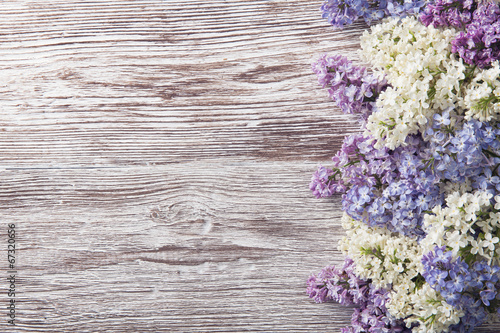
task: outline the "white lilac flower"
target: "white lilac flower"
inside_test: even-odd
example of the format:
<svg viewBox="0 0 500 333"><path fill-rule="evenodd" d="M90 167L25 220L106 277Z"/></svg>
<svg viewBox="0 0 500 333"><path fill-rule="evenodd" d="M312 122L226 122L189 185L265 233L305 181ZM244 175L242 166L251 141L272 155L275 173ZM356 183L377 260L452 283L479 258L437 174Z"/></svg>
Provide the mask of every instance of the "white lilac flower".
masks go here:
<svg viewBox="0 0 500 333"><path fill-rule="evenodd" d="M365 32L361 39L362 57L374 66L374 70L387 75L388 82L392 87L381 93L377 101L377 112L370 116L366 125L366 131L377 139L377 147L384 145L391 149L403 145L407 136L411 134L423 133L429 125L434 114L439 113L452 106L462 106L462 89L460 82L465 79L467 69L462 60L451 53L451 41L455 34L455 29L437 29L431 26L427 27L420 23L414 17L408 17L401 20L395 19L389 19L373 28L371 33Z"/></svg>
<svg viewBox="0 0 500 333"><path fill-rule="evenodd" d="M446 207L435 206L431 214L424 215L424 229L428 235L420 242L420 246L427 252L432 251L435 246L441 247L445 245L450 247L454 257L456 258L467 253L481 257L489 262L500 263L497 253L500 239L494 235L499 232L498 223L499 220L498 213L489 211L492 207L491 201L492 195L490 192L482 191L476 191L472 193L467 192L463 194L456 192L449 194L446 198Z"/></svg>
<svg viewBox="0 0 500 333"><path fill-rule="evenodd" d="M348 257L352 258L356 265L356 274L364 279L370 279L373 285L379 287L391 286L390 297L387 307L389 314L396 319L404 319L408 328L417 323L421 326L416 332L443 332L446 327L458 323L463 313L452 307L433 289L423 280L420 274L423 270L421 261L422 255L422 249L416 241L404 236L389 233L386 229L376 227L372 228L363 223L357 221L344 214L342 221L347 234L340 243L339 247ZM432 304L440 304L436 307Z"/></svg>
<svg viewBox="0 0 500 333"><path fill-rule="evenodd" d="M467 110L465 114L467 119L474 118L483 121L500 120L500 69L499 62L495 61L490 69L478 70L470 85L467 88L464 98L464 105Z"/></svg>
<svg viewBox="0 0 500 333"><path fill-rule="evenodd" d="M497 237L493 237L490 232L484 235L484 240L482 240L480 244L482 248L488 248L492 253L495 249L495 244L499 242L499 238Z"/></svg>
<svg viewBox="0 0 500 333"><path fill-rule="evenodd" d="M419 323L419 326L413 328L412 332L426 333L433 332L439 333L446 332L449 326L458 323L463 315L463 312L454 308L443 299L441 295L431 288L428 284L424 284L421 288L417 289L407 288L407 286L394 286L390 301L387 307L392 317L399 318L403 318L408 327Z"/></svg>
<svg viewBox="0 0 500 333"><path fill-rule="evenodd" d="M371 279L373 284L379 287L383 288L390 284L394 285L405 283L416 277L422 266L419 259L422 255L421 249L416 240L391 232L384 228L374 227L369 227L364 223L353 219L344 213L342 220L346 235L339 243L339 250L356 262L356 274L364 279Z"/></svg>

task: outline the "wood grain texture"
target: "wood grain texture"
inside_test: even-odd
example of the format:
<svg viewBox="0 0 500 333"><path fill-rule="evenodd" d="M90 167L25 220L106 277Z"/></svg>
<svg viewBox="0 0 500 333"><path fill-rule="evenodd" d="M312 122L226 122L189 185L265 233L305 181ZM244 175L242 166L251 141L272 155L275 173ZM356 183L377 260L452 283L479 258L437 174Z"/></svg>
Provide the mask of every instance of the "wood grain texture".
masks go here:
<svg viewBox="0 0 500 333"><path fill-rule="evenodd" d="M339 224L340 197L316 201L306 187L318 163L327 162L339 147L344 136L359 130L357 124L334 108L316 82L308 64L322 52L340 52L357 61L358 38L365 27L362 23L340 32L333 31L321 20L317 1L197 1L143 0L131 1L1 1L0 5L0 201L3 235L9 223L15 223L18 233L17 327L7 326L4 313L0 317L0 332L335 332L349 323L351 310L332 304L316 304L305 296L306 277L326 265L343 261L336 244L343 234ZM497 332L499 326L489 326L477 332ZM0 304L3 310L7 305L7 297L2 293Z"/></svg>

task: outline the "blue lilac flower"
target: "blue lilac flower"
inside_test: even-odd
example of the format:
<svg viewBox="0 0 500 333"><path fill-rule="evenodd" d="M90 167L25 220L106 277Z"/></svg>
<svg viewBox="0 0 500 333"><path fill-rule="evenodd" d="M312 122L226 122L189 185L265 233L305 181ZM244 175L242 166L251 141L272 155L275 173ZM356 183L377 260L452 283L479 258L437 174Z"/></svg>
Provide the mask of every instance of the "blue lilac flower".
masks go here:
<svg viewBox="0 0 500 333"><path fill-rule="evenodd" d="M480 293L481 299L484 305L489 306L490 306L490 301L495 299L497 292L495 287L493 283L489 282L487 282L486 285L486 289L481 290Z"/></svg>
<svg viewBox="0 0 500 333"><path fill-rule="evenodd" d="M313 177L310 188L316 196L322 196L331 195L336 192L343 193L342 202L344 210L353 218L364 221L371 226L387 227L391 231L399 232L410 237L423 237L422 224L423 217L421 213L436 205L441 204L443 199L438 186L439 180L431 171L426 171L423 159L420 155L421 148L427 144L421 139L410 136L407 141L407 146L390 152L385 148L375 150L372 139L359 134L346 138L340 151L332 159L334 168L326 170L321 166Z"/></svg>
<svg viewBox="0 0 500 333"><path fill-rule="evenodd" d="M450 125L451 122L450 117L450 110L446 109L442 114L436 113L433 117L434 121L433 124L433 128L441 128L441 127Z"/></svg>
<svg viewBox="0 0 500 333"><path fill-rule="evenodd" d="M358 9L365 10L364 7L368 7L368 1L359 1L357 6L351 6L348 2L340 0L329 0L324 2L324 3L321 7L322 13L323 11L322 17L328 20L328 21L333 27L341 29L346 25L350 25L356 20L358 19L359 15Z"/></svg>
<svg viewBox="0 0 500 333"><path fill-rule="evenodd" d="M402 18L411 15L418 15L423 9L425 5L425 0L412 1L414 0L403 1L393 0L388 0L384 11L386 16L398 17ZM380 6L382 9L384 1L380 1Z"/></svg>
<svg viewBox="0 0 500 333"><path fill-rule="evenodd" d="M484 323L492 305L491 302L497 299L497 291L500 287L500 267L495 265L493 267L484 261L476 261L469 265L460 257L454 259L451 251L447 251L446 246L440 247L436 246L433 251L426 254L422 257L422 262L424 269L423 276L428 284L442 295L447 303L465 312L465 315L461 319L460 323L451 327L451 332L472 332L474 328ZM472 257L468 260L474 260Z"/></svg>
<svg viewBox="0 0 500 333"><path fill-rule="evenodd" d="M450 332L455 333L470 333L474 332L474 329L482 324L486 321L488 313L484 308L480 300L475 301L471 296L467 295L462 295L462 307L466 310L464 316L460 318L460 322L458 324L450 326Z"/></svg>
<svg viewBox="0 0 500 333"><path fill-rule="evenodd" d="M345 25L350 25L359 18L363 18L368 25L373 21L377 21L389 16L402 18L411 15L417 15L423 8L425 4L425 0L388 0L378 1L356 0L326 0L321 7L323 18L327 19L332 26L337 29L343 29Z"/></svg>

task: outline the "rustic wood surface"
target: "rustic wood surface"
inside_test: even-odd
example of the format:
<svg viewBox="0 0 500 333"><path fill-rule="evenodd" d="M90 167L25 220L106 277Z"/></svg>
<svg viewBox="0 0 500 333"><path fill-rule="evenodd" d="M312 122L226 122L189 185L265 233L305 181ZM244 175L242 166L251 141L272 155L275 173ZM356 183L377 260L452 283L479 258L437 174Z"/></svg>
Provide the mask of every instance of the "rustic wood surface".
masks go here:
<svg viewBox="0 0 500 333"><path fill-rule="evenodd" d="M341 32L332 30L319 16L320 1L126 0L69 1L2 1L0 5L0 192L2 240L2 290L7 289L7 225L15 222L17 233L16 327L7 326L7 294L1 292L0 332L239 332L246 331L335 332L349 323L351 310L332 304L316 304L305 295L305 279L325 265L343 261L336 244L341 234L339 199L315 200L308 190L309 177L319 163L327 163L346 135L359 131L353 119L340 114L320 88L309 66L313 59L324 52L340 52L357 61L358 38L365 25L358 24ZM479 332L498 332L498 326L489 326Z"/></svg>

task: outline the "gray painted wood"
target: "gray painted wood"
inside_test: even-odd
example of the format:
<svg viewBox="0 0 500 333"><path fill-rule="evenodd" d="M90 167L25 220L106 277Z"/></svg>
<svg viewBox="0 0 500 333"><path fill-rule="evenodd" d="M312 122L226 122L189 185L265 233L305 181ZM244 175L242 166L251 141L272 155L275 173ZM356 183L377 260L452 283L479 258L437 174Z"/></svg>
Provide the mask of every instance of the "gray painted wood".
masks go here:
<svg viewBox="0 0 500 333"><path fill-rule="evenodd" d="M0 5L0 197L4 254L8 223L15 223L17 232L17 327L6 326L5 311L0 317L0 332L229 332L254 331L333 332L348 324L351 311L334 304L316 304L305 296L306 277L327 265L343 262L336 244L341 235L339 197L316 201L307 189L310 176L319 163L326 163L339 147L344 136L359 130L353 119L340 114L317 84L308 64L322 52L340 52L357 61L358 38L365 25L358 24L341 32L332 30L321 20L317 1L169 1L149 0L127 1L1 1ZM0 302L5 310L9 298L2 292ZM3 255L2 268L8 265ZM481 332L496 332L494 327Z"/></svg>

